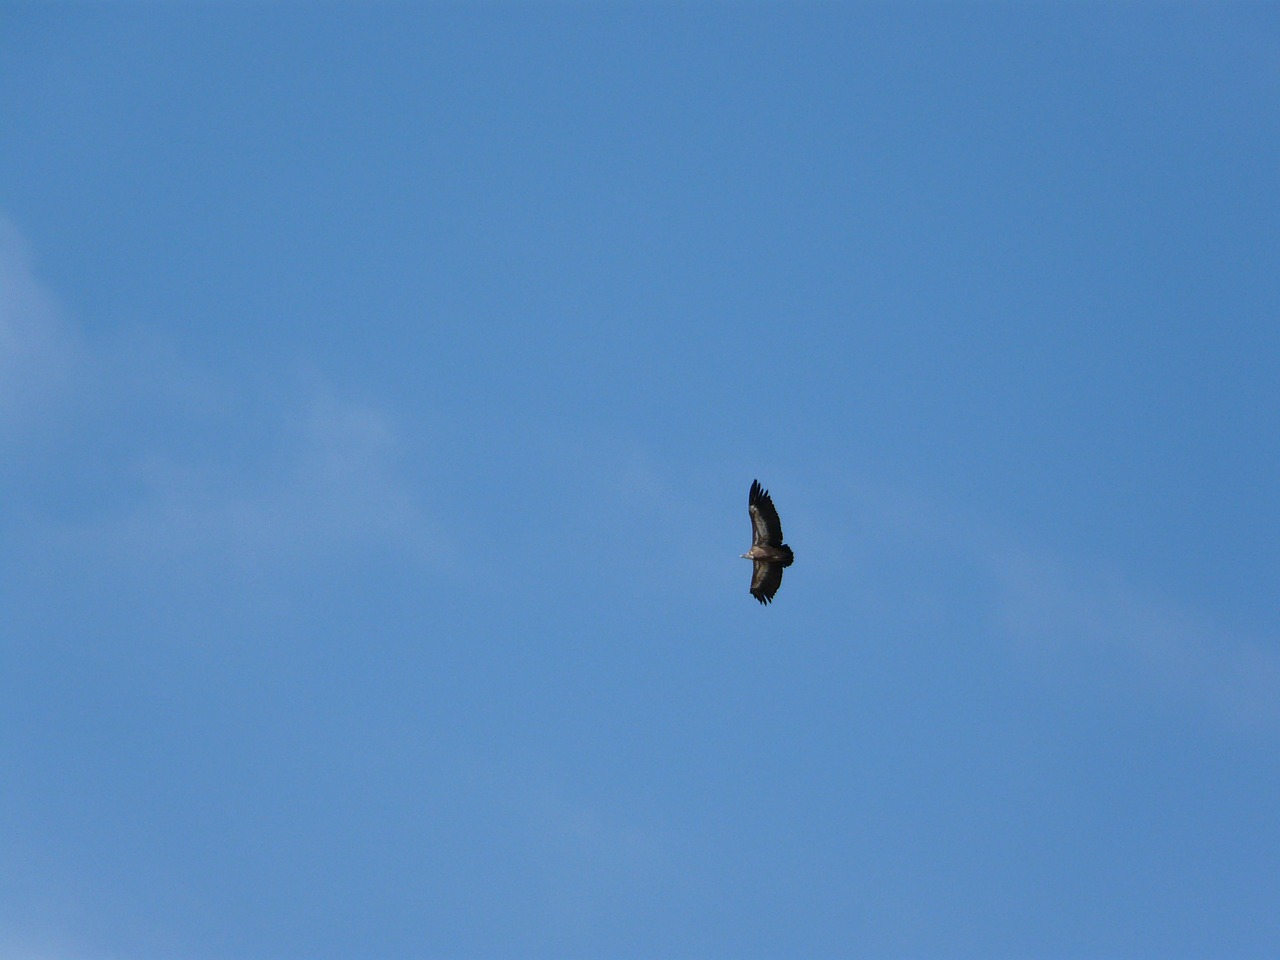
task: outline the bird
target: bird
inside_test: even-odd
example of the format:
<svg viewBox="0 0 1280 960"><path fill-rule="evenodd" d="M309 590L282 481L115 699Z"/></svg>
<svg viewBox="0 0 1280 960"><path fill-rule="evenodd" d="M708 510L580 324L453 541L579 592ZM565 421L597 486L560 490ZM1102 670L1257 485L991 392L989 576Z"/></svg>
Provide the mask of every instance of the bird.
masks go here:
<svg viewBox="0 0 1280 960"><path fill-rule="evenodd" d="M783 569L792 564L794 557L792 549L784 543L780 520L768 491L761 486L758 480L753 480L749 493L749 513L753 530L753 544L750 550L740 557L753 560L753 573L750 588L751 595L763 605L770 604L781 584Z"/></svg>

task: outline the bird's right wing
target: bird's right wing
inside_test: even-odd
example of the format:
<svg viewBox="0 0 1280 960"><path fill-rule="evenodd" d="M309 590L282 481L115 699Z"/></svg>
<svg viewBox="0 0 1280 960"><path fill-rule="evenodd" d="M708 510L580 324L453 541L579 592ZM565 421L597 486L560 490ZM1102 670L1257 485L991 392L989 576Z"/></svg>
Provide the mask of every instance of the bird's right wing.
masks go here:
<svg viewBox="0 0 1280 960"><path fill-rule="evenodd" d="M753 527L753 544L758 545L781 546L783 541L780 519L767 491L762 488L757 480L753 480L749 495L749 512Z"/></svg>

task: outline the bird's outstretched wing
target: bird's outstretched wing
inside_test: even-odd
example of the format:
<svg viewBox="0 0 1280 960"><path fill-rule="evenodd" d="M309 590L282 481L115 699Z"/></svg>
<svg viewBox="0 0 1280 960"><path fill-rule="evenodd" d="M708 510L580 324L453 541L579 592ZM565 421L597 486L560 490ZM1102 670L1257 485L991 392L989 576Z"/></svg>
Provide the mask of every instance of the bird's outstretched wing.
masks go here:
<svg viewBox="0 0 1280 960"><path fill-rule="evenodd" d="M780 586L782 580L783 564L758 560L754 561L753 574L750 590L752 596L756 598L761 604L767 604L771 602Z"/></svg>
<svg viewBox="0 0 1280 960"><path fill-rule="evenodd" d="M753 545L765 545L779 548L783 542L783 536L779 516L767 490L761 487L758 480L753 480L749 495L749 512L753 527Z"/></svg>

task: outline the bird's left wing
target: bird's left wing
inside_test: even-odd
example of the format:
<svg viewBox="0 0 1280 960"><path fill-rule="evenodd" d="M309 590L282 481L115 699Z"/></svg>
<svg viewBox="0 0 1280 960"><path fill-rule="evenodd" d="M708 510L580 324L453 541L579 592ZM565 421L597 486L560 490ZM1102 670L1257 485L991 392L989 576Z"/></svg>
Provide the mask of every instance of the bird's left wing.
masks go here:
<svg viewBox="0 0 1280 960"><path fill-rule="evenodd" d="M781 584L783 567L778 563L756 560L753 566L753 574L750 591L752 595L762 604L770 604Z"/></svg>

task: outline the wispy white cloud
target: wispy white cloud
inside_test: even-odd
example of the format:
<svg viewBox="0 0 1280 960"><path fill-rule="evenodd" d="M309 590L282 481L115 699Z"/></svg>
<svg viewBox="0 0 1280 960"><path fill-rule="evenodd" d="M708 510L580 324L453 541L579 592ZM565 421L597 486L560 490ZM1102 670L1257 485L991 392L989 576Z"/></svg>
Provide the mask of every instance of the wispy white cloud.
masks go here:
<svg viewBox="0 0 1280 960"><path fill-rule="evenodd" d="M0 960L88 960L88 954L78 949L29 936L7 935L0 930Z"/></svg>
<svg viewBox="0 0 1280 960"><path fill-rule="evenodd" d="M1215 621L1212 615L1137 584L1134 576L1104 565L1069 561L1047 549L1031 547L991 525L898 490L867 484L858 491L858 523L886 553L903 552L916 556L918 567L950 566L953 578L980 592L995 637L1002 637L1013 660L1053 681L1104 686L1112 695L1171 700L1232 726L1280 735L1280 647L1275 639L1249 636ZM911 591L937 592L938 584L923 577L917 585L894 583L916 605L928 606L930 600ZM865 550L859 562L875 565Z"/></svg>
<svg viewBox="0 0 1280 960"><path fill-rule="evenodd" d="M298 373L291 357L278 362L288 372L257 380L236 371L217 370L167 341L163 330L119 331L107 338L84 335L35 275L16 230L0 223L0 439L6 447L0 513L0 568L9 598L21 598L6 608L5 665L8 670L44 658L81 661L86 675L119 664L146 696L183 697L225 666L240 690L287 675L296 667L286 640L265 651L259 641L288 617L310 626L323 622L303 606L368 570L437 564L438 544L449 542L448 526L428 509L427 478L409 461L401 425L387 407L336 388L322 374ZM93 927L112 914L109 884L91 876L82 884L65 882L59 852L4 839L0 855L20 864L27 881L6 891L0 882L0 959L100 957L81 948ZM16 838L37 834L31 790L0 805L0 833Z"/></svg>
<svg viewBox="0 0 1280 960"><path fill-rule="evenodd" d="M30 251L16 227L7 219L0 217L0 439L37 429L43 413L60 405L82 360L82 344L72 327L64 321L62 311L51 293L37 277Z"/></svg>
<svg viewBox="0 0 1280 960"><path fill-rule="evenodd" d="M199 550L241 567L262 569L306 559L321 559L328 553L361 545L394 547L425 558L427 545L433 536L419 491L400 473L398 432L389 415L373 407L321 389L299 400L295 409L271 412L277 423L266 431L265 445L248 453L194 455L166 450L163 445L143 450L126 468L141 492L127 508L99 519L103 533L175 558Z"/></svg>
<svg viewBox="0 0 1280 960"><path fill-rule="evenodd" d="M2 516L22 529L28 549L21 565L27 570L78 562L102 571L185 569L244 578L303 569L363 550L392 550L411 561L429 563L449 534L428 510L423 478L406 467L400 428L393 413L366 399L345 395L316 373L284 373L262 383L242 373L213 369L184 354L156 330L118 331L106 338L83 337L34 273L21 236L12 225L0 219L0 437L26 444L57 407L64 442L38 462L11 460L19 489L41 491L27 502L9 500ZM62 485L75 486L62 496L51 492ZM289 371L293 358L280 358L279 366Z"/></svg>
<svg viewBox="0 0 1280 960"><path fill-rule="evenodd" d="M1070 571L1059 561L1018 549L1003 549L987 554L996 585L996 617L1019 656L1050 669L1084 672L1142 696L1176 697L1231 724L1270 733L1280 733L1280 653L1257 638L1244 637L1169 599L1157 599L1130 584L1118 573Z"/></svg>
<svg viewBox="0 0 1280 960"><path fill-rule="evenodd" d="M63 934L57 935L36 935L12 933L0 929L0 960L113 960L112 956L99 950L90 949Z"/></svg>

